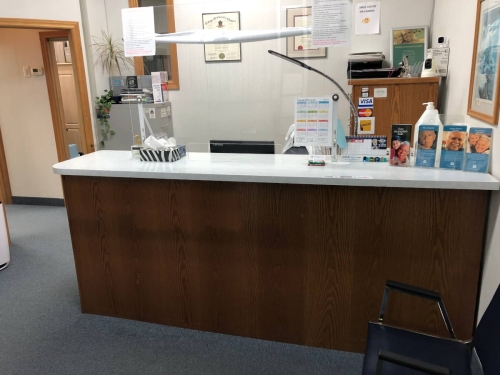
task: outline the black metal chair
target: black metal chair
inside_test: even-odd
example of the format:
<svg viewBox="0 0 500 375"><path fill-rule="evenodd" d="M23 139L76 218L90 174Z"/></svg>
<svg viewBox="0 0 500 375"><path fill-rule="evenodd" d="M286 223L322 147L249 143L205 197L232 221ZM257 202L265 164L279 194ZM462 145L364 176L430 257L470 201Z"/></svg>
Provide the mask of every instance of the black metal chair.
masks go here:
<svg viewBox="0 0 500 375"><path fill-rule="evenodd" d="M491 302L481 320L476 330L472 341L466 342L457 340L440 294L435 292L391 281L387 281L378 323L369 322L368 336L362 375L419 375L423 374L440 375L472 375L471 363L473 359L479 359L484 375L500 375L500 286L497 290ZM383 324L387 302L390 291L396 291L431 300L437 302L451 338L442 338L389 326Z"/></svg>

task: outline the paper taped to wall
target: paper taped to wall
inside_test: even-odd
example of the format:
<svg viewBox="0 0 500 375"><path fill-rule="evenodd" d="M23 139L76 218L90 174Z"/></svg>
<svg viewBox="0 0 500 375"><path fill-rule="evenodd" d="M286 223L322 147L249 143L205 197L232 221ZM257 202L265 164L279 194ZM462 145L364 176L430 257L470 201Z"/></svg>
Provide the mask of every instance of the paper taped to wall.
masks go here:
<svg viewBox="0 0 500 375"><path fill-rule="evenodd" d="M125 56L129 57L138 56L152 56L156 54L155 32L154 11L154 7L143 7L139 8L128 8L122 9L123 36Z"/></svg>

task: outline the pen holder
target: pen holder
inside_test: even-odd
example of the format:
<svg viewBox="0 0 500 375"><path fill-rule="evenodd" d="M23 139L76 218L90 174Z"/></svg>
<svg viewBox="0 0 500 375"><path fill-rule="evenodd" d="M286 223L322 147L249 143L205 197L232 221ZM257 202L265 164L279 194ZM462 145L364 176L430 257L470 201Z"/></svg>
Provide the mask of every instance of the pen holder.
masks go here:
<svg viewBox="0 0 500 375"><path fill-rule="evenodd" d="M186 149L184 145L180 145L171 150L157 150L146 148L140 150L140 160L148 162L174 162L179 160L186 155Z"/></svg>

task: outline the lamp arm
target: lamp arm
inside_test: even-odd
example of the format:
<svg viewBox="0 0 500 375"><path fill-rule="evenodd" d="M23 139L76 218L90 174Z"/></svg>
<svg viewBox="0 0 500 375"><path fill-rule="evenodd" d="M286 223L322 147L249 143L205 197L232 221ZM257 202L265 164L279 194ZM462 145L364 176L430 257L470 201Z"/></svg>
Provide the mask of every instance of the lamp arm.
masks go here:
<svg viewBox="0 0 500 375"><path fill-rule="evenodd" d="M350 106L354 119L354 134L357 134L356 130L358 122L358 115L357 110L354 103L352 101L349 96L341 86L332 78L320 71L313 68L309 66L308 65L306 69L313 71L329 80L330 81L337 87L344 96L348 102Z"/></svg>

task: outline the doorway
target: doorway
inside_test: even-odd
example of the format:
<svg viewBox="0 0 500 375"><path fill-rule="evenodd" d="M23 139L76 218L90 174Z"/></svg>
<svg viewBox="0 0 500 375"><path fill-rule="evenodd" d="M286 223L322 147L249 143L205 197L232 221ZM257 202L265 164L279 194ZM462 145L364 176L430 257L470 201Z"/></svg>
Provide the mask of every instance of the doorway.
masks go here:
<svg viewBox="0 0 500 375"><path fill-rule="evenodd" d="M49 95L50 111L53 127L53 135L57 150L57 160L61 162L70 158L69 144L76 144L77 152L88 153L95 151L90 108L85 71L79 24L75 22L16 19L8 19L0 18L0 28L4 28L54 30L40 32L40 42L43 58L43 67L45 71L47 88ZM0 133L0 200L7 204L12 202L12 195L3 142ZM63 52L65 42L71 57L58 63L56 56L56 50L61 47L56 42L63 42ZM71 91L71 95L66 94Z"/></svg>
<svg viewBox="0 0 500 375"><path fill-rule="evenodd" d="M49 95L50 96L58 115L53 119L54 131L56 135L56 146L58 150L59 161L66 160L72 157L85 154L88 152L84 139L85 130L83 126L83 120L81 114L76 86L75 74L71 48L68 32L67 30L51 32L40 32L40 42L46 68L46 78Z"/></svg>

